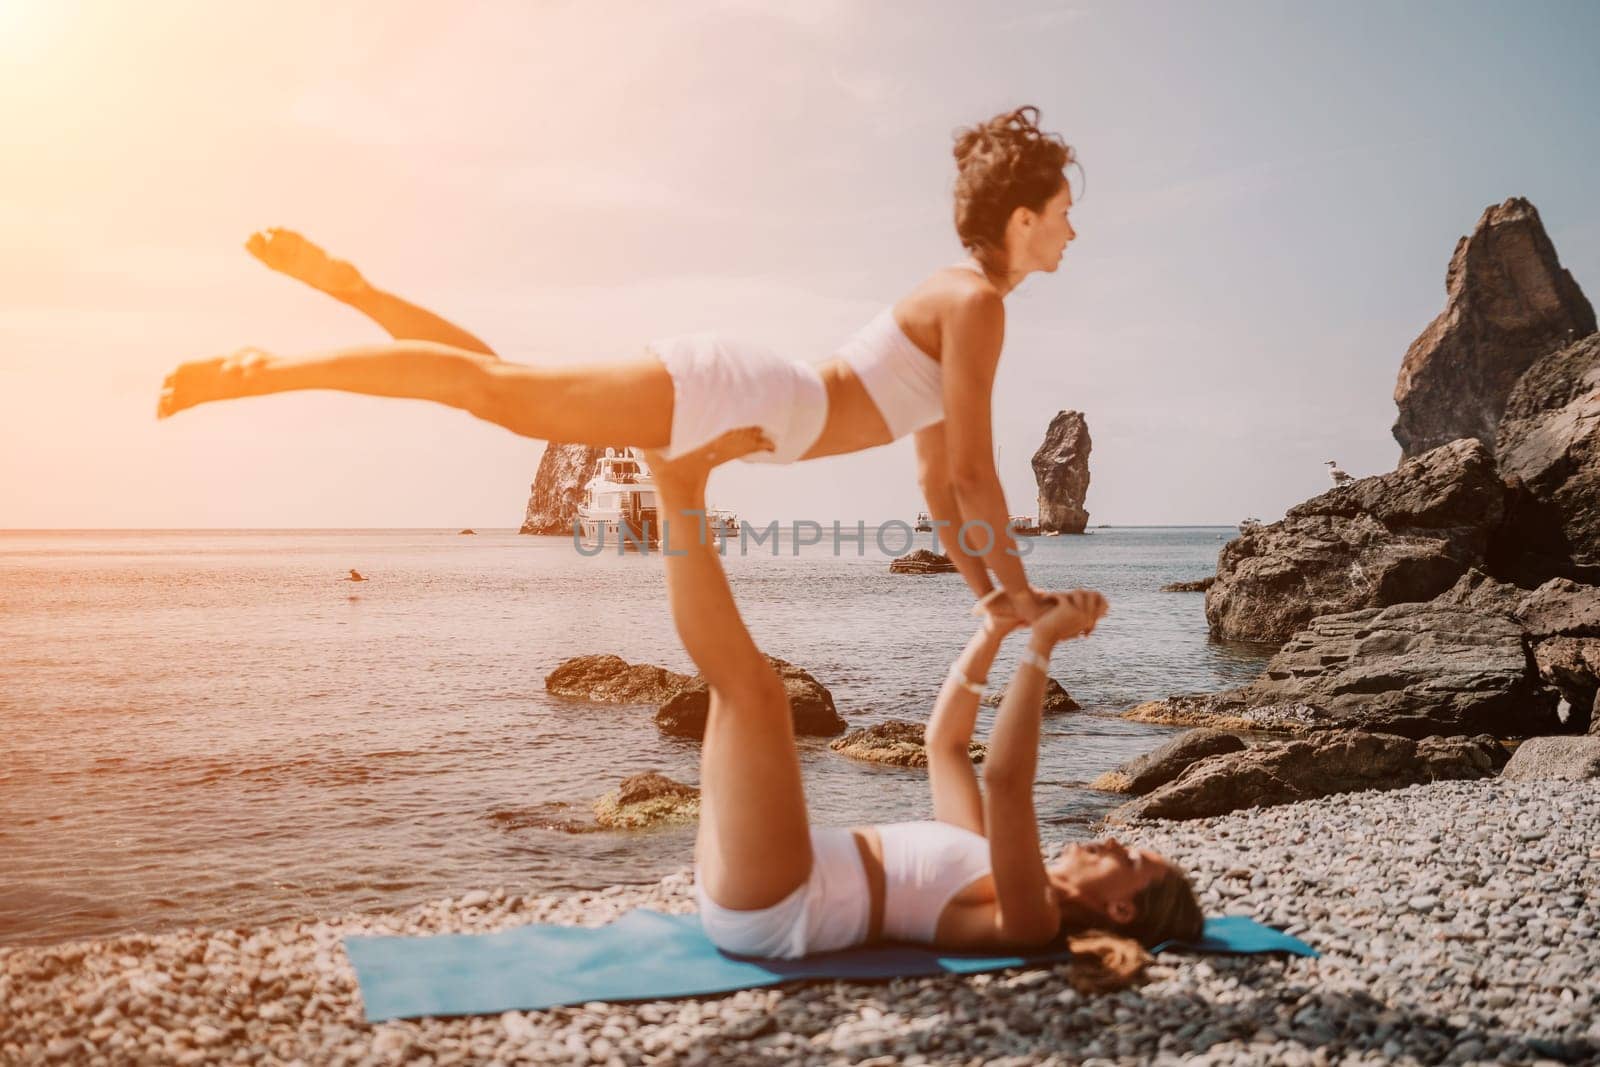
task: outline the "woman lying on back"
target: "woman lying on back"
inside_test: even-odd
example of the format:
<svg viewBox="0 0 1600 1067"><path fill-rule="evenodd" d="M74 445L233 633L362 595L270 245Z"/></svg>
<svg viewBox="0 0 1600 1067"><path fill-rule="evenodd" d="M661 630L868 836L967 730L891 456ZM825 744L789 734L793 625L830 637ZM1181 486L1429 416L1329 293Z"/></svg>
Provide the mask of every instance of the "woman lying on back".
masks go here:
<svg viewBox="0 0 1600 1067"><path fill-rule="evenodd" d="M740 619L717 551L702 529L707 475L715 465L770 445L757 427L732 431L673 462L646 450L657 480L668 544L665 567L672 611L682 642L710 686L710 709L702 750L701 811L696 853L696 885L704 930L724 951L762 957L794 957L883 940L914 941L954 950L1017 950L1051 944L1064 933L1101 929L1148 945L1199 936L1203 918L1184 873L1153 851L1125 848L1113 839L1069 846L1050 864L1043 862L1032 797L1049 654L1057 643L1090 633L1107 608L1101 595L1083 589L1055 594L1032 624L1028 650L1005 693L990 741L981 790L967 752L984 679L1004 637L1022 624L1012 613L994 611L951 666L927 730L934 820L849 827L810 826L786 690Z"/></svg>

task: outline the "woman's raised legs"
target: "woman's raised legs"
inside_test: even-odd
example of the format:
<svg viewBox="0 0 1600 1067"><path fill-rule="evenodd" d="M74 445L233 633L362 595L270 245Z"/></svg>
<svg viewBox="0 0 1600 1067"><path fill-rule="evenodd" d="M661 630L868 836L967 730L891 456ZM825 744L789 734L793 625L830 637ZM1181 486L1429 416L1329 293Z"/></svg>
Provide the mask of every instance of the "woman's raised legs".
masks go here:
<svg viewBox="0 0 1600 1067"><path fill-rule="evenodd" d="M781 680L757 647L738 613L718 552L703 523L706 479L714 466L771 445L756 427L734 430L670 463L646 451L657 483L664 523L664 553L669 602L683 644L710 686L710 707L701 754L701 813L696 855L701 883L714 902L733 910L755 910L778 903L806 881L812 866L808 817L789 703Z"/></svg>

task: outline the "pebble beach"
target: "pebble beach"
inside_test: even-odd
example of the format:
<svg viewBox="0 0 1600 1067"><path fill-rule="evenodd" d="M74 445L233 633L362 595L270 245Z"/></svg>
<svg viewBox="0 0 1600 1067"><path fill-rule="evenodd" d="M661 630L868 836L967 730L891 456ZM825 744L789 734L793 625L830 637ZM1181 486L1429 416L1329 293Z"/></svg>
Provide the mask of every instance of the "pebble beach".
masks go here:
<svg viewBox="0 0 1600 1067"><path fill-rule="evenodd" d="M565 895L524 895L514 886L488 889L394 913L357 915L256 928L202 929L0 949L0 1063L227 1063L856 1064L1258 1063L1262 1064L1579 1063L1600 1061L1600 875L1600 835L1593 826L1600 782L1489 780L1348 795L1182 823L1140 824L1121 836L1172 855L1192 871L1208 914L1246 914L1299 935L1323 952L1321 959L1159 955L1141 987L1090 996L1074 991L1061 967L874 983L812 982L670 1001L587 1004L538 1012L365 1024L356 981L339 940L346 934L492 931L530 922L599 925L636 906L677 913L695 910L688 866L652 884Z"/></svg>

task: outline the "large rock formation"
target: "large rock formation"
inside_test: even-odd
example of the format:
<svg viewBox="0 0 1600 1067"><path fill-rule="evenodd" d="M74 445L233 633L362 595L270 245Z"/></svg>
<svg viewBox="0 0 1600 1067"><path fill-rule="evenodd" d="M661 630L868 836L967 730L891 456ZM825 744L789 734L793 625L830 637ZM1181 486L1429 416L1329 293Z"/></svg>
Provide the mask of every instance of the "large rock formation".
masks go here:
<svg viewBox="0 0 1600 1067"><path fill-rule="evenodd" d="M1278 652L1257 679L1245 686L1218 694L1169 698L1133 708L1127 716L1142 721L1236 729L1272 729L1297 732L1352 728L1417 737L1488 732L1507 737L1523 737L1560 730L1556 695L1530 665L1523 625L1501 613L1434 602L1317 617Z"/></svg>
<svg viewBox="0 0 1600 1067"><path fill-rule="evenodd" d="M1600 333L1542 357L1520 378L1507 403L1496 441L1496 456L1502 476L1514 482L1507 519L1491 551L1491 564L1496 572L1532 582L1555 574L1600 583Z"/></svg>
<svg viewBox="0 0 1600 1067"><path fill-rule="evenodd" d="M1562 268L1534 207L1525 199L1513 198L1485 210L1471 235L1459 240L1447 270L1447 306L1407 350L1393 395L1399 411L1393 431L1406 459L1462 437L1473 437L1492 448L1503 410L1519 377L1540 357L1596 330L1595 313L1568 271Z"/></svg>
<svg viewBox="0 0 1600 1067"><path fill-rule="evenodd" d="M1531 591L1487 577L1475 570L1465 575L1453 588L1433 601L1437 605L1455 605L1498 615L1513 621L1521 630L1523 647L1528 650L1540 681L1559 692L1566 703L1564 728L1571 731L1600 728L1600 593L1600 589L1558 577Z"/></svg>
<svg viewBox="0 0 1600 1067"><path fill-rule="evenodd" d="M851 758L902 767L926 767L928 763L925 724L893 719L864 728L852 730L828 744L831 749ZM969 740L966 754L975 763L982 763L988 748L980 742Z"/></svg>
<svg viewBox="0 0 1600 1067"><path fill-rule="evenodd" d="M1281 643L1317 616L1429 599L1449 588L1469 567L1482 561L1493 530L1502 518L1505 490L1488 450L1475 439L1464 439L1405 462L1393 472L1352 482L1293 507L1280 522L1258 527L1227 543L1219 554L1217 580L1206 593L1205 613L1213 634L1222 639Z"/></svg>
<svg viewBox="0 0 1600 1067"><path fill-rule="evenodd" d="M594 474L605 449L601 447L553 443L547 445L531 487L524 521L519 532L525 534L572 535L577 509L582 500L583 487Z"/></svg>
<svg viewBox="0 0 1600 1067"><path fill-rule="evenodd" d="M847 730L849 725L838 714L831 693L807 671L776 657L766 656L768 663L778 672L788 696L795 734L805 736L835 736ZM657 710L655 721L659 728L670 735L698 740L703 739L710 703L709 688L701 675L695 675L684 687Z"/></svg>
<svg viewBox="0 0 1600 1067"><path fill-rule="evenodd" d="M1394 789L1433 781L1490 777L1508 761L1505 749L1489 736L1413 739L1358 731L1339 731L1310 738L1266 744L1198 761L1176 779L1140 798L1112 810L1106 821L1116 823L1145 819L1190 819L1212 817L1243 808L1272 806L1348 792Z"/></svg>
<svg viewBox="0 0 1600 1067"><path fill-rule="evenodd" d="M1090 476L1088 461L1092 445L1084 416L1076 411L1066 410L1058 413L1051 421L1042 444L1033 456L1031 462L1038 486L1038 521L1042 532L1081 534L1087 526L1088 514L1084 507Z"/></svg>

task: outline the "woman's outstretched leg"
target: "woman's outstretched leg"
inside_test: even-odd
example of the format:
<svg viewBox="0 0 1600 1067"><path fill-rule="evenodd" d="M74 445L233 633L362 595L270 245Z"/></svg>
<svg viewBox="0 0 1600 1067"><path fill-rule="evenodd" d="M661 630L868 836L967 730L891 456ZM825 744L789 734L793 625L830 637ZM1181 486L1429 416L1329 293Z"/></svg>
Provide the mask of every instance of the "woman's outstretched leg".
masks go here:
<svg viewBox="0 0 1600 1067"><path fill-rule="evenodd" d="M671 608L681 640L710 686L710 710L702 748L700 828L696 847L700 881L712 900L729 909L754 910L774 905L808 879L812 863L808 818L789 705L783 683L757 647L738 614L718 552L704 525L706 479L713 466L771 445L756 427L732 431L671 463L646 453L655 475L662 507L666 579Z"/></svg>
<svg viewBox="0 0 1600 1067"><path fill-rule="evenodd" d="M385 397L420 399L455 407L526 437L574 444L663 448L670 443L674 398L673 381L660 360L648 355L629 361L571 367L522 365L431 342L407 340L345 349L303 358L285 359L251 347L232 355L182 364L165 379L158 405L158 419L203 403L290 391L328 389Z"/></svg>
<svg viewBox="0 0 1600 1067"><path fill-rule="evenodd" d="M367 315L394 338L433 341L498 359L490 347L470 332L432 312L374 286L350 262L330 257L322 248L295 231L281 228L271 228L253 234L244 245L249 253L270 268L299 281Z"/></svg>

